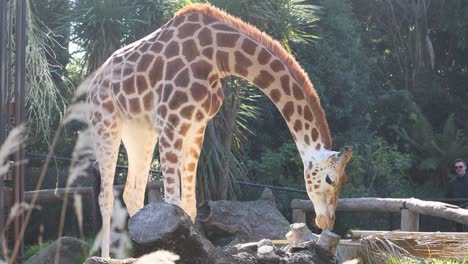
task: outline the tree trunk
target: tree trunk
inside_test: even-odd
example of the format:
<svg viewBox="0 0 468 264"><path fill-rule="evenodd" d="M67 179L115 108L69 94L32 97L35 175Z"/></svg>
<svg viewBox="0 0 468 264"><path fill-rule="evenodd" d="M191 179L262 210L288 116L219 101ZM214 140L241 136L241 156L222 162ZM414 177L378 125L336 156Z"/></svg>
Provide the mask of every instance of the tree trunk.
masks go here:
<svg viewBox="0 0 468 264"><path fill-rule="evenodd" d="M218 191L218 200L226 200L227 198L229 177L231 161L231 157L230 157L232 148L233 136L237 117L237 113L240 106L239 87L238 85L234 84L234 77L232 77L229 85L225 81L223 86L228 87L225 90L225 99L223 104L223 108L224 120L225 121L222 138L223 151L222 160L222 172L220 176L220 179Z"/></svg>
<svg viewBox="0 0 468 264"><path fill-rule="evenodd" d="M224 257L221 251L215 248L212 243L203 236L195 227L188 216L180 207L166 203L152 203L147 205L139 211L128 222L129 234L134 243L134 255L138 257L161 249L170 251L180 256L180 263L224 263Z"/></svg>

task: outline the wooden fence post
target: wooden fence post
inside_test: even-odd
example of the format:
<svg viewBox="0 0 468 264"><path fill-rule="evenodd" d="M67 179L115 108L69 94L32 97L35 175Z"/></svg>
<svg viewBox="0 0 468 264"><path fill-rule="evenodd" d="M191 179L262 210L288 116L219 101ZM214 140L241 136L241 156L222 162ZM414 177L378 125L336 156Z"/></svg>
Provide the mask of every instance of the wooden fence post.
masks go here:
<svg viewBox="0 0 468 264"><path fill-rule="evenodd" d="M401 231L419 231L419 214L415 212L409 210L405 208L401 209Z"/></svg>

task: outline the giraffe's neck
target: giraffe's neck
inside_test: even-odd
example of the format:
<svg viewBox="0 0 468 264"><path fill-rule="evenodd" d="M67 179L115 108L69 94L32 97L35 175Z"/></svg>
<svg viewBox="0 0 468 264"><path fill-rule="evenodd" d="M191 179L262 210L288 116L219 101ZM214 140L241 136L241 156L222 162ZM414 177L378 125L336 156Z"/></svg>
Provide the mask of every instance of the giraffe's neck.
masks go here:
<svg viewBox="0 0 468 264"><path fill-rule="evenodd" d="M330 136L325 118L318 97L310 95L304 86L299 83L288 67L272 54L266 55L267 50L263 47L259 47L253 55L247 58L254 62L250 66L244 62L245 58L239 60L232 66L247 70L247 74L243 76L242 72L232 71L226 74L233 74L246 79L257 86L272 102L280 112L284 118L296 144L303 161L310 160L311 156L315 159L320 159L322 154L331 147ZM235 52L234 58L240 54ZM239 63L244 65L239 67Z"/></svg>
<svg viewBox="0 0 468 264"><path fill-rule="evenodd" d="M328 127L320 101L308 77L292 56L285 51L278 43L254 28L245 28L245 25L231 24L229 19L224 19L223 22L214 22L208 26L211 30L211 38L214 44L213 53L213 63L219 75L211 76L210 82L215 83L218 78L235 75L247 80L255 85L268 96L282 114L292 134L303 160L308 160L310 155L319 157L331 147L331 139ZM205 21L209 20L209 15L203 15L201 20ZM198 36L203 37L203 29ZM205 39L199 39L201 44Z"/></svg>

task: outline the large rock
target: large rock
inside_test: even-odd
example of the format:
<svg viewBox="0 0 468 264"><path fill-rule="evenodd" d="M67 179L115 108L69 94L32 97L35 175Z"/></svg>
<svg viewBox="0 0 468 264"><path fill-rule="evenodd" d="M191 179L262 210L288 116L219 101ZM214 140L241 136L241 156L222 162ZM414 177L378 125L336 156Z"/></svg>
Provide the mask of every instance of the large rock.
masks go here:
<svg viewBox="0 0 468 264"><path fill-rule="evenodd" d="M289 229L290 224L287 220L278 210L275 206L273 195L270 189L265 189L262 194L259 200L253 201L205 201L198 210L198 215L197 219L201 224L207 237L216 245L223 246L228 244L232 245L266 239L276 240L279 239L284 239Z"/></svg>
<svg viewBox="0 0 468 264"><path fill-rule="evenodd" d="M69 237L63 237L58 239L53 243L47 247L41 250L24 262L24 264L42 264L55 263L54 260L58 249L59 257L58 264L66 264L75 263L79 258L83 258L87 255L88 249L86 243L82 241L75 238Z"/></svg>

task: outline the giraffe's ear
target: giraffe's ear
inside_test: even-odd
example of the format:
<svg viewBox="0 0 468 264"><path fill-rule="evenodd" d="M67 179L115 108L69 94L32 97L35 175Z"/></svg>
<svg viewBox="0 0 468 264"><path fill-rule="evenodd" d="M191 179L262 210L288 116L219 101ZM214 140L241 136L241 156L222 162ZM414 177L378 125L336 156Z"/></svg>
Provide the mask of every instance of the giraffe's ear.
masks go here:
<svg viewBox="0 0 468 264"><path fill-rule="evenodd" d="M345 147L337 156L336 160L335 161L336 163L343 172L344 177L346 177L345 172L344 174L344 169L347 164L351 158L352 156L352 152L351 148L347 147Z"/></svg>
<svg viewBox="0 0 468 264"><path fill-rule="evenodd" d="M342 160L344 163L345 166L347 162L351 159L353 151L352 150L350 147L346 147L343 149L344 150L340 152L340 156Z"/></svg>

